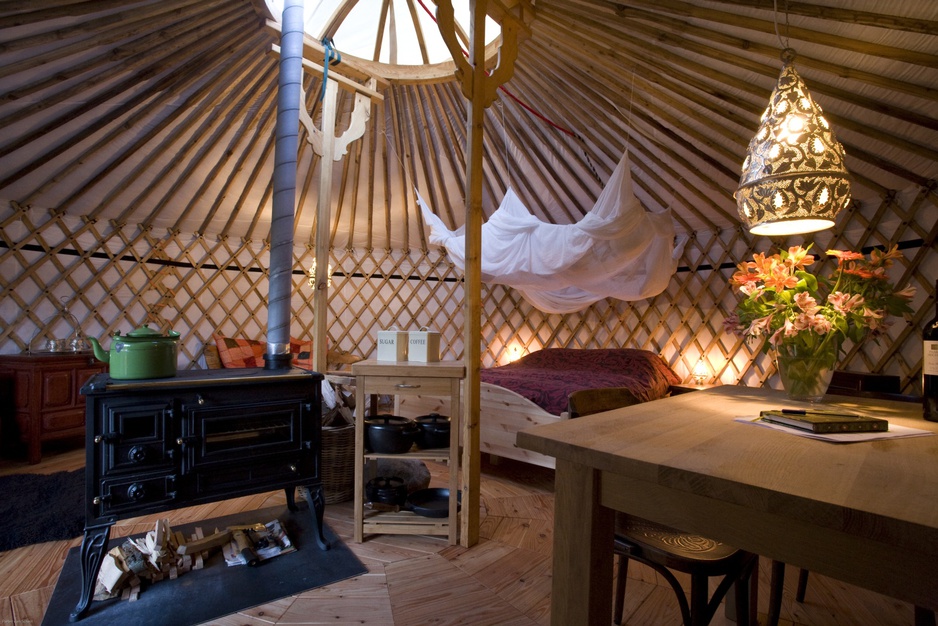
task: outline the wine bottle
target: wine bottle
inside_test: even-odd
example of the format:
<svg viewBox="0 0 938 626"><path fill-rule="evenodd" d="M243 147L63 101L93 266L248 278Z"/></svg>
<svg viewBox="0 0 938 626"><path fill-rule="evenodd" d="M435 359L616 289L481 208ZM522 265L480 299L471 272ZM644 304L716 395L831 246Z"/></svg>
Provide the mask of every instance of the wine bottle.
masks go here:
<svg viewBox="0 0 938 626"><path fill-rule="evenodd" d="M938 422L938 280L936 280L936 289L935 293L936 303L936 317L926 323L922 333L923 339L923 413L925 420Z"/></svg>

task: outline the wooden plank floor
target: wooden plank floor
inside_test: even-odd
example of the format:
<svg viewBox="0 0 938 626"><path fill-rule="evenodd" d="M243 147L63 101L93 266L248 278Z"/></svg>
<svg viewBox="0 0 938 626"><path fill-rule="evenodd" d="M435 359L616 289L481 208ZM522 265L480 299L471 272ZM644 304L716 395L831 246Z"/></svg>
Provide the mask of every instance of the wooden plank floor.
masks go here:
<svg viewBox="0 0 938 626"><path fill-rule="evenodd" d="M553 471L506 460L499 465L483 464L481 543L469 549L448 546L444 539L419 536L373 535L360 545L352 542L352 503L327 506L326 521L368 567L367 574L209 622L219 626L269 626L273 625L354 624L413 626L422 624L521 625L549 625L553 502ZM914 616L910 605L818 575L812 575L805 604L794 601L795 570L790 567L782 610L782 626L912 625ZM0 625L39 626L69 547L80 545L80 539L52 542L0 553ZM633 564L629 572L626 623L631 626L666 626L681 623L672 591L652 570ZM121 521L113 529L112 538L151 530L157 517L167 517L172 525L285 503L280 491ZM49 448L39 466L0 458L0 474L32 472L47 473L76 469L84 465L83 449L58 450ZM760 577L759 617L764 624L767 600L768 562L762 559ZM445 484L445 466L430 466L434 484ZM712 624L716 626L730 625L720 611Z"/></svg>

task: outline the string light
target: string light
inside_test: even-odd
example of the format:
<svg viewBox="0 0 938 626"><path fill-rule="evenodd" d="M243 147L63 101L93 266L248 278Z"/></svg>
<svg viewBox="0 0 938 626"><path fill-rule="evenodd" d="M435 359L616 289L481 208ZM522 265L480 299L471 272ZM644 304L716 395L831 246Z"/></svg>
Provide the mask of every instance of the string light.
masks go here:
<svg viewBox="0 0 938 626"><path fill-rule="evenodd" d="M317 263L314 258L310 267L307 273L308 283L311 288L316 289L316 277ZM332 288L332 282L331 277L333 273L333 268L330 262L327 266L328 275L327 282L327 287Z"/></svg>

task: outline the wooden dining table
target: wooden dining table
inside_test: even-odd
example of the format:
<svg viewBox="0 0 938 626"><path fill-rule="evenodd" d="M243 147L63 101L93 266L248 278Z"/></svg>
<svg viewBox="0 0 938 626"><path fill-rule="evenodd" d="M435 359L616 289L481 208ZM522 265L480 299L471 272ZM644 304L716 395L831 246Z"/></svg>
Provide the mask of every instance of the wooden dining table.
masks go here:
<svg viewBox="0 0 938 626"><path fill-rule="evenodd" d="M763 409L783 408L806 409L812 405L788 400L782 391L738 386L722 386L529 429L516 435L518 446L557 458L551 623L556 626L607 624L611 623L614 511L621 511L713 538L758 554L864 587L933 610L938 610L938 435L938 424L923 420L921 404L829 395L815 407L887 418L890 424L931 431L931 435L854 443L831 443L737 421L740 417L756 418Z"/></svg>

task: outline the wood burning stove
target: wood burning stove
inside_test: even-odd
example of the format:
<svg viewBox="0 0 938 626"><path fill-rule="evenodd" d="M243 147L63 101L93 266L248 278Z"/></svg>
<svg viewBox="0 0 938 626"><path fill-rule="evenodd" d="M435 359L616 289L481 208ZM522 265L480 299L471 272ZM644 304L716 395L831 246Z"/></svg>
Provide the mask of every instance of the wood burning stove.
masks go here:
<svg viewBox="0 0 938 626"><path fill-rule="evenodd" d="M91 378L81 391L86 396L86 526L81 548L82 594L70 620L79 620L88 610L112 525L120 519L282 488L286 491L289 509L296 510L294 492L297 485L308 489L315 538L321 549L328 549L322 530L324 499L321 477L321 374L299 369L276 370L240 369L232 370L181 371L173 378L130 381L113 379L104 373Z"/></svg>

